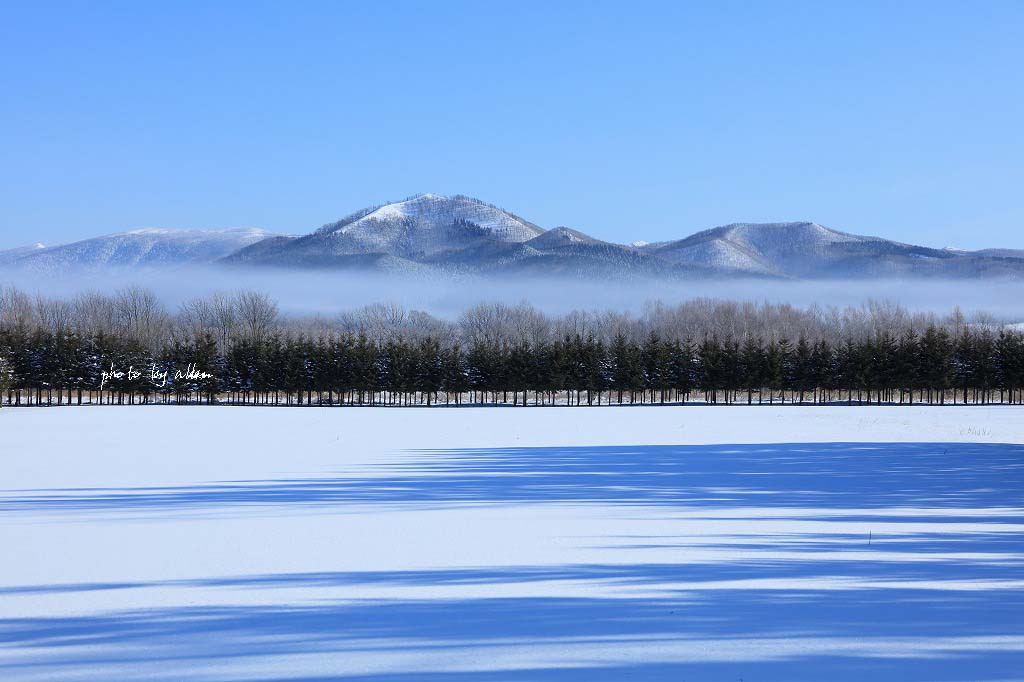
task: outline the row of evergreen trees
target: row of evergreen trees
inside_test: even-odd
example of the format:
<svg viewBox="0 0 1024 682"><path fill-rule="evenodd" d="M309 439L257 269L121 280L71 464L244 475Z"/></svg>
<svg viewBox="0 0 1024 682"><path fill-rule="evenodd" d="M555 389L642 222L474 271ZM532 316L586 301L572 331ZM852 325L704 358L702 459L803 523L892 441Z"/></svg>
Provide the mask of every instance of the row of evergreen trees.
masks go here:
<svg viewBox="0 0 1024 682"><path fill-rule="evenodd" d="M363 336L237 338L225 346L206 333L173 344L154 354L140 344L117 336L0 330L0 390L7 405L186 402L286 405L504 404L517 405L660 403L700 400L712 403L840 402L855 403L1021 403L1024 386L1024 336L1016 332L967 331L955 336L941 327L928 327L923 333L885 334L862 340L806 341L704 338L698 341L665 340L654 334L639 342L619 334L609 343L578 335L542 343L478 342L465 347L431 338L374 342Z"/></svg>

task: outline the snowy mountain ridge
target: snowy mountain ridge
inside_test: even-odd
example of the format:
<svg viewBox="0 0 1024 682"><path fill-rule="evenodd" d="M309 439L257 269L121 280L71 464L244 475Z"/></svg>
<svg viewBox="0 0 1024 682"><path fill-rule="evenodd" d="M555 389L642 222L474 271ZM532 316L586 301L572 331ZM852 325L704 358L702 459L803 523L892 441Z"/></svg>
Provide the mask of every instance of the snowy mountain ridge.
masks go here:
<svg viewBox="0 0 1024 682"><path fill-rule="evenodd" d="M628 245L602 241L570 227L544 228L499 207L462 195L419 194L402 200L364 208L302 236L273 234L256 228L202 230L138 229L54 247L35 246L0 252L0 266L38 269L123 267L210 264L410 272L553 275L587 278L642 278L745 277L783 279L821 279L885 277L970 278L989 277L1024 278L1024 250L990 249L976 252L930 248L836 230L814 222L736 223L704 230L678 240L651 243L637 240Z"/></svg>
<svg viewBox="0 0 1024 682"><path fill-rule="evenodd" d="M421 194L404 200L366 208L297 240L252 246L228 257L225 262L288 267L366 267L371 258L387 260L389 271L408 267L492 273L565 274L587 277L749 277L785 279L894 276L899 277L1024 277L1024 260L1006 252L952 252L839 231L813 222L737 223L705 230L680 240L652 243L636 241L629 245L605 242L565 226L547 230L488 203L460 195Z"/></svg>
<svg viewBox="0 0 1024 682"><path fill-rule="evenodd" d="M277 235L258 228L243 227L213 230L154 228L142 228L45 248L41 243L34 246L0 252L0 265L42 271L70 268L125 268L147 266L156 267L173 265L213 263L241 249Z"/></svg>

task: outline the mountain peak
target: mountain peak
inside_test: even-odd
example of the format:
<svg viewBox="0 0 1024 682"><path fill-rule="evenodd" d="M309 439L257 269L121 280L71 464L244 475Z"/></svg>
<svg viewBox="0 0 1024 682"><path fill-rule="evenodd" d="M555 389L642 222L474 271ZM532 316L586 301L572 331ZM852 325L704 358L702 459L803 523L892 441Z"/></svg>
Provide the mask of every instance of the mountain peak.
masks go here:
<svg viewBox="0 0 1024 682"><path fill-rule="evenodd" d="M330 239L329 243L319 243L314 247L311 241L301 240L288 248L296 252L305 250L308 256L333 256L363 253L386 253L403 257L419 257L458 247L462 248L489 241L512 244L525 242L543 233L543 229L507 211L473 198L461 195L447 196L426 193L359 211L336 223L326 226L316 233L317 240Z"/></svg>
<svg viewBox="0 0 1024 682"><path fill-rule="evenodd" d="M599 243L599 241L579 231L564 226L560 226L547 231L526 242L531 246L539 248L550 248L580 244L594 244Z"/></svg>

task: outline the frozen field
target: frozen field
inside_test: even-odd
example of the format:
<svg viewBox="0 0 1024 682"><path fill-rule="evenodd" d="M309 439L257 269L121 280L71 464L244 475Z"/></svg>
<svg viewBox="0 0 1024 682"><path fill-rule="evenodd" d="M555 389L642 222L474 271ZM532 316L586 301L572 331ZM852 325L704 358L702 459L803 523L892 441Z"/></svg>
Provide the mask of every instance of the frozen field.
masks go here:
<svg viewBox="0 0 1024 682"><path fill-rule="evenodd" d="M26 408L0 410L0 680L57 680L491 682L577 680L765 681L980 681L1024 680L1024 410L1014 408L697 408L464 409L170 408Z"/></svg>

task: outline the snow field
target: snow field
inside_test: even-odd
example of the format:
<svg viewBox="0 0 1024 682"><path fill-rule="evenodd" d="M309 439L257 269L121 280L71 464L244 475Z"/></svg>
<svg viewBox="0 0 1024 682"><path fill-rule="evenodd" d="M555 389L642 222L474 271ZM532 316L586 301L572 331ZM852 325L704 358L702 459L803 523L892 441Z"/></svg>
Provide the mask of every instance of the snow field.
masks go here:
<svg viewBox="0 0 1024 682"><path fill-rule="evenodd" d="M767 407L374 409L370 408L67 408L0 410L0 549L0 678L7 680L488 680L1020 680L1024 664L1024 413L1014 408L805 408Z"/></svg>

